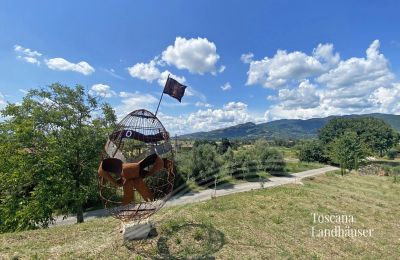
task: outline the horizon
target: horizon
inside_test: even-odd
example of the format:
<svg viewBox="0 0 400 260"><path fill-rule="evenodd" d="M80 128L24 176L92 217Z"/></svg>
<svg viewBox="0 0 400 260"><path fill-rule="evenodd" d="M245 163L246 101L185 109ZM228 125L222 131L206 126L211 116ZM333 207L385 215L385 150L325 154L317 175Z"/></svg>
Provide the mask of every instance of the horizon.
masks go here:
<svg viewBox="0 0 400 260"><path fill-rule="evenodd" d="M229 3L208 1L188 4L182 1L157 2L139 2L97 3L72 1L61 3L41 2L1 1L0 6L0 32L3 36L0 42L0 110L9 102L18 104L29 89L44 87L56 82L72 86L80 83L90 93L111 104L119 119L134 110L144 108L154 113L168 74L188 87L181 104L168 97L164 97L158 114L161 121L173 135L215 130L249 122L260 123L286 119L309 119L338 115L379 113L400 114L400 82L398 78L400 71L400 38L396 11L400 6L398 2L370 3L351 1L338 1L334 3L254 1L246 5L237 0Z"/></svg>
<svg viewBox="0 0 400 260"><path fill-rule="evenodd" d="M368 113L366 114L356 114L336 115L330 115L326 117L315 117L304 119L294 119L286 118L278 119L266 122L261 122L257 123L249 121L248 122L240 123L239 124L221 128L214 129L209 131L200 131L182 134L177 136L180 137L188 135L188 136L199 133L208 133L208 132L224 130L233 127L249 124L259 125L271 123L278 121L296 120L305 121L315 119L323 119L331 117L345 117L360 116L381 115L387 115L400 116L399 114L379 113Z"/></svg>

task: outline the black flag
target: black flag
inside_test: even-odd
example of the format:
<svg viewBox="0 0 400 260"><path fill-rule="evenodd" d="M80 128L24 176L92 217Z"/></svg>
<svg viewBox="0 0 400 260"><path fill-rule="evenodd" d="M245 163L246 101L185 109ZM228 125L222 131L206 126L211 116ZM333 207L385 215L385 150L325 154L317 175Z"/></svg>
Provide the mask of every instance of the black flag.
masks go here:
<svg viewBox="0 0 400 260"><path fill-rule="evenodd" d="M168 78L164 88L163 93L170 95L170 96L176 98L180 103L183 96L184 96L185 90L187 86L183 85L174 79L169 77Z"/></svg>

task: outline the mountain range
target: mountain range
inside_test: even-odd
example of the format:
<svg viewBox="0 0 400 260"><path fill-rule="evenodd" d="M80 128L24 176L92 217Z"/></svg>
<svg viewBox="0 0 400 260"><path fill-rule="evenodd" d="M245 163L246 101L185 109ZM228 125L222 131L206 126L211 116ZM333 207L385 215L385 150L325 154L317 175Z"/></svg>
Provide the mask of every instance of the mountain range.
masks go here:
<svg viewBox="0 0 400 260"><path fill-rule="evenodd" d="M331 119L343 117L349 118L356 117L373 117L381 119L391 125L395 130L400 131L400 115L374 113L370 114L336 116L332 116L321 118L313 118L304 120L300 119L285 119L273 121L265 123L256 124L251 122L240 124L225 128L204 132L197 132L189 134L181 135L180 138L185 139L220 139L225 137L228 138L258 138L262 137L275 138L302 139L303 138L313 138L318 134L318 130L328 123Z"/></svg>

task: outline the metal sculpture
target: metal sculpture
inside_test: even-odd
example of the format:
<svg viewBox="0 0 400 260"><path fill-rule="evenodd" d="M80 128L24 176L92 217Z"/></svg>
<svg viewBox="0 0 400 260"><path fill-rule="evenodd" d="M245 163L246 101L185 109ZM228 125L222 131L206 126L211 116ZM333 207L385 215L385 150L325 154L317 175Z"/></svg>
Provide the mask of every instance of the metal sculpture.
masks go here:
<svg viewBox="0 0 400 260"><path fill-rule="evenodd" d="M174 172L173 155L173 151L170 142L169 134L155 115L147 110L142 109L134 111L129 114L116 126L114 130L109 136L103 151L101 160L98 171L99 177L100 195L105 207L115 217L123 221L139 223L141 220L146 219L160 209L165 203L170 196L173 189L175 176Z"/></svg>

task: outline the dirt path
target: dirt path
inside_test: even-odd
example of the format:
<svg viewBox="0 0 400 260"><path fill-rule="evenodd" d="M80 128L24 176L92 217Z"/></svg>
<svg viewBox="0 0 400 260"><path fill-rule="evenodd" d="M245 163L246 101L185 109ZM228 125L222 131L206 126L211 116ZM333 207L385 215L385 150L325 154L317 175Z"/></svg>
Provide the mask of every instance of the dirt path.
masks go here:
<svg viewBox="0 0 400 260"><path fill-rule="evenodd" d="M258 181L254 182L250 182L233 185L225 185L217 187L217 190L209 189L197 192L190 192L180 196L174 196L166 203L165 207L180 205L204 201L211 199L213 196L218 197L236 193L248 191L262 188L262 183ZM297 183L301 184L301 179L304 178L314 176L339 169L336 167L328 166L326 167L296 173L287 177L272 177L266 180L263 184L263 188L270 188L291 183ZM108 216L108 212L104 209L85 212L84 215L85 221L101 217ZM56 222L53 226L73 224L76 223L76 216L70 216L64 219L61 217L56 218Z"/></svg>

